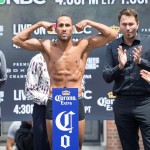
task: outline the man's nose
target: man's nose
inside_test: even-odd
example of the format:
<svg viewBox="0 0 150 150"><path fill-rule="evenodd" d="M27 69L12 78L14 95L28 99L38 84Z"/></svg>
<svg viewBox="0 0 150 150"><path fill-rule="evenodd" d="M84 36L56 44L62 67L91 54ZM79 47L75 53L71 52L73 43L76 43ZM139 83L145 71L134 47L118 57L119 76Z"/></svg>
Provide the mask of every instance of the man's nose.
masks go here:
<svg viewBox="0 0 150 150"><path fill-rule="evenodd" d="M64 27L61 29L66 30L66 26L62 26Z"/></svg>
<svg viewBox="0 0 150 150"><path fill-rule="evenodd" d="M126 28L129 30L130 28L130 26L128 24Z"/></svg>

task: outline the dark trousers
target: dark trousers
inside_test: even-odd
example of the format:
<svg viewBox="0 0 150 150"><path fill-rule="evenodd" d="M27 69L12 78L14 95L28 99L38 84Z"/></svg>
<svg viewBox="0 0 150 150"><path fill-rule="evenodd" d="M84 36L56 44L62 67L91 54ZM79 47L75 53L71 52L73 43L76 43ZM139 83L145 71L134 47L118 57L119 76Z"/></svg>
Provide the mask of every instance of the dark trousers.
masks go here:
<svg viewBox="0 0 150 150"><path fill-rule="evenodd" d="M113 107L115 117L115 121L119 135L123 150L139 150L139 138L138 134L139 132L139 128L141 131L142 137L145 150L150 150L150 97L142 97L144 96L135 97L131 96L131 97L126 96L126 97L121 96L115 99Z"/></svg>
<svg viewBox="0 0 150 150"><path fill-rule="evenodd" d="M46 106L42 105L38 105L34 103L33 114L33 138L34 150L50 150L50 146L49 146L47 134L46 127Z"/></svg>

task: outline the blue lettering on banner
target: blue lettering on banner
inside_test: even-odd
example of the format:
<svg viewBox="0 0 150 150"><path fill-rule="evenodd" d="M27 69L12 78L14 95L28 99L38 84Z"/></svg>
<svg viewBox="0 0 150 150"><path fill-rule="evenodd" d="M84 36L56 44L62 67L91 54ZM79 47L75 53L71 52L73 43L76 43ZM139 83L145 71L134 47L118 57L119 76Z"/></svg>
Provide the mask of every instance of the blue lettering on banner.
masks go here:
<svg viewBox="0 0 150 150"><path fill-rule="evenodd" d="M53 118L53 124L52 128L53 138L53 149L56 150L75 150L79 149L78 129L78 89L76 88L53 88L52 92L53 94L52 98L53 104L52 102Z"/></svg>

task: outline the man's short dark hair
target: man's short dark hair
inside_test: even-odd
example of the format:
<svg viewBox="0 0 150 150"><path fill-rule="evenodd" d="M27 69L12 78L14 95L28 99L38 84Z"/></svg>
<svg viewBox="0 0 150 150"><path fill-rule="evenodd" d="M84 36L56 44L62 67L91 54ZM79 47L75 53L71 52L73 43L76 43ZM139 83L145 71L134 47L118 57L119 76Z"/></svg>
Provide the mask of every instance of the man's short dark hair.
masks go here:
<svg viewBox="0 0 150 150"><path fill-rule="evenodd" d="M134 16L137 23L138 21L138 15L136 10L132 8L123 8L125 9L121 10L118 16L119 23L122 16L123 15L130 16Z"/></svg>

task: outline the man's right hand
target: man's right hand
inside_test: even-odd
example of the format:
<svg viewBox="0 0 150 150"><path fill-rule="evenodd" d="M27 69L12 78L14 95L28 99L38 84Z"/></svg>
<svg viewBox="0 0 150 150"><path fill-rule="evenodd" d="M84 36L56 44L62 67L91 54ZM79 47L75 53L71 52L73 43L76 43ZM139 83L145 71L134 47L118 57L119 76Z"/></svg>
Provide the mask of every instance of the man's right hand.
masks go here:
<svg viewBox="0 0 150 150"><path fill-rule="evenodd" d="M55 26L56 28L55 24L49 22L43 21L40 22L42 27L43 27L48 31L55 31Z"/></svg>

